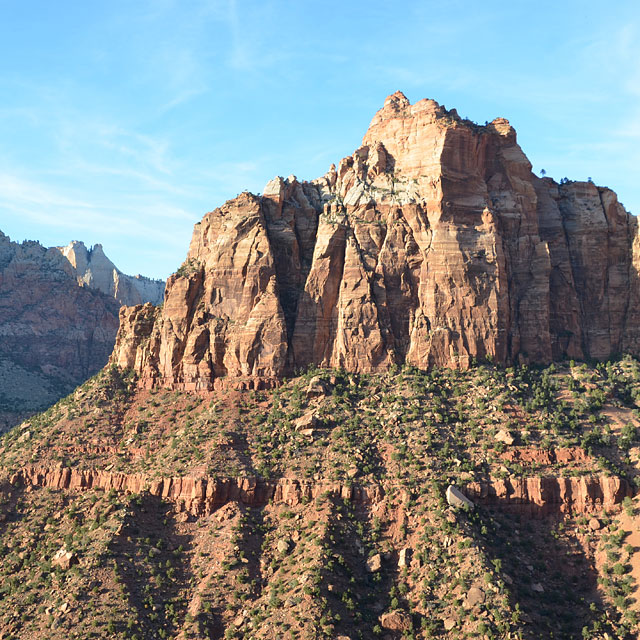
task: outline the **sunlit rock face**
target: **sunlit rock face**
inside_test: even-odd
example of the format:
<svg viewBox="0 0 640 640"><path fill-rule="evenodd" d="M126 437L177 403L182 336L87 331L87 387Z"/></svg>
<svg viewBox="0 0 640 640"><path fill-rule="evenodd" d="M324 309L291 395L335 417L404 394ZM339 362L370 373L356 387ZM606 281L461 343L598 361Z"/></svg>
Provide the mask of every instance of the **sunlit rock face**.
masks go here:
<svg viewBox="0 0 640 640"><path fill-rule="evenodd" d="M468 367L473 359L491 359L497 363L546 362L564 357L602 359L621 352L639 354L638 281L640 249L635 218L624 210L611 190L582 182L557 183L534 175L510 125L502 117L479 127L429 99L412 104L399 91L388 98L373 119L360 148L316 180L301 183L293 176L271 180L261 196L244 193L207 215L196 226L184 266L169 279L163 309L139 306L121 311L121 327L112 361L138 370L144 384L207 389L221 379L251 386L264 385L313 365L371 373L403 362L419 367Z"/></svg>
<svg viewBox="0 0 640 640"><path fill-rule="evenodd" d="M0 430L11 426L30 414L45 408L70 391L105 365L112 349L118 327L118 303L113 298L93 289L78 286L69 262L55 249L48 249L36 242L16 243L0 232Z"/></svg>
<svg viewBox="0 0 640 640"><path fill-rule="evenodd" d="M140 275L131 276L122 273L105 254L101 244L96 244L89 250L82 241L73 241L66 246L57 248L68 261L73 268L74 274L81 285L96 289L115 298L122 305L135 305L149 302L154 305L162 303L165 285L164 281L151 279Z"/></svg>

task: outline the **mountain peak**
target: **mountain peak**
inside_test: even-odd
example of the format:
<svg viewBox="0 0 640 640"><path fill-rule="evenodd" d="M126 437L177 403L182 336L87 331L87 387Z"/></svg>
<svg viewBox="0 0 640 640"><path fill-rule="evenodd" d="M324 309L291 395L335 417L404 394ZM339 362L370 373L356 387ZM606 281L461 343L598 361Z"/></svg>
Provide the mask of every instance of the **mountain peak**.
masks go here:
<svg viewBox="0 0 640 640"><path fill-rule="evenodd" d="M164 291L164 281L156 281L143 277L136 277L123 274L105 254L101 243L95 243L89 251L83 241L74 240L64 247L55 248L70 264L79 284L96 289L114 298L122 305L132 305L150 302L156 305L161 303Z"/></svg>
<svg viewBox="0 0 640 640"><path fill-rule="evenodd" d="M388 108L401 109L410 106L410 102L403 92L398 90L386 98L384 104L384 108Z"/></svg>
<svg viewBox="0 0 640 640"><path fill-rule="evenodd" d="M322 177L310 182L278 178L271 181L260 198L243 194L208 215L195 228L186 262L168 282L164 308L137 307L124 311L112 362L138 370L143 384L191 389L210 388L224 378L261 387L309 366L337 367L356 372L383 371L394 365L466 367L474 360L489 358L503 365L522 361L545 363L557 358L606 358L620 352L640 353L640 277L627 235L638 228L611 191L579 188L579 183L561 184L535 177L508 121L499 117L488 126L477 126L428 98L411 105L405 95L396 91L374 117L360 147ZM602 280L613 269L618 275L615 286Z"/></svg>

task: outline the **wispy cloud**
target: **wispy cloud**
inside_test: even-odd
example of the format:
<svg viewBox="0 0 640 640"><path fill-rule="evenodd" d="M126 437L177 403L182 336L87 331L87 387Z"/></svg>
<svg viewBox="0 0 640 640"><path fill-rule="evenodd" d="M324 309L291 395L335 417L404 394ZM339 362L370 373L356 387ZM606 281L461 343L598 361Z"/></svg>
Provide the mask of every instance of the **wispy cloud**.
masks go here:
<svg viewBox="0 0 640 640"><path fill-rule="evenodd" d="M279 9L270 2L264 2L259 5L254 5L251 12L247 12L246 6L241 19L239 12L237 0L228 0L227 25L229 29L231 41L231 48L228 58L228 63L233 70L248 73L260 72L284 63L291 58L291 53L287 49L286 39L280 39L278 48L273 46L273 33L272 28L277 29L278 25L274 22L274 18L278 13Z"/></svg>
<svg viewBox="0 0 640 640"><path fill-rule="evenodd" d="M196 216L179 207L170 205L162 201L141 202L133 198L129 201L111 202L88 202L84 199L15 175L0 172L0 212L12 213L40 227L49 227L68 231L73 238L85 230L89 236L109 238L115 234L124 236L133 241L138 240L141 247L158 242L163 245L182 246L178 239L182 234L176 235L175 226L167 223L179 223L181 229L185 230L185 223L195 223Z"/></svg>
<svg viewBox="0 0 640 640"><path fill-rule="evenodd" d="M87 211L95 208L88 201L76 199L60 193L54 189L17 176L4 173L0 173L0 203L6 207L35 207L34 216L38 210L57 208Z"/></svg>

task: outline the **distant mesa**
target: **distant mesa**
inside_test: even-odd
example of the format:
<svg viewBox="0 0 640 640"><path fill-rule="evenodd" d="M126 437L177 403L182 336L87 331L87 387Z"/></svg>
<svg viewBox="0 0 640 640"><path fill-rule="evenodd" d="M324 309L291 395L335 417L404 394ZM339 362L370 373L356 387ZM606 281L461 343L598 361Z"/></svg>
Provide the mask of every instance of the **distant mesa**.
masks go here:
<svg viewBox="0 0 640 640"><path fill-rule="evenodd" d="M261 197L246 192L211 212L197 224L182 268L168 280L163 308L142 307L124 308L112 363L137 370L144 385L203 390L228 380L243 386L264 386L310 366L339 367L355 372L376 372L404 363L418 367L467 367L475 360L491 360L500 364L524 362L545 363L566 357L604 359L624 351L640 356L640 243L637 220L622 207L613 191L587 182L557 182L535 176L509 122L501 117L481 127L429 99L412 104L398 91L376 113L358 149L311 183L278 176L267 184Z"/></svg>

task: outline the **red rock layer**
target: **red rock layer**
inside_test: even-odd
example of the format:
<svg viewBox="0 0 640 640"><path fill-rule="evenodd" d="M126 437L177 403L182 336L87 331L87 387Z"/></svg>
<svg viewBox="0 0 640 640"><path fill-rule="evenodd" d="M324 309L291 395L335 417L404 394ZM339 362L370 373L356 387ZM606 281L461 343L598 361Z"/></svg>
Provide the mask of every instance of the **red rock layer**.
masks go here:
<svg viewBox="0 0 640 640"><path fill-rule="evenodd" d="M243 380L244 385L266 384L312 365L342 368L357 372L381 371L393 364L466 367L473 358L491 358L502 364L518 361L548 362L564 356L604 358L623 351L640 355L639 281L640 251L636 219L625 211L612 191L579 181L562 184L535 176L510 124L502 118L479 127L428 99L412 105L400 92L390 96L374 118L360 148L319 179L309 183L290 178L270 181L261 197L245 193L212 212L196 225L185 265L168 280L164 308L137 307L123 311L113 362L136 369L145 383L189 389L210 388L221 378Z"/></svg>
<svg viewBox="0 0 640 640"><path fill-rule="evenodd" d="M197 516L209 515L217 508L229 502L240 502L249 506L263 506L271 501L287 504L293 506L327 493L358 503L378 502L383 495L379 486L363 487L348 486L333 482L311 482L285 478L271 481L252 478L222 478L200 477L150 478L142 474L127 474L97 470L79 470L61 467L53 468L38 466L28 466L9 477L12 485L26 485L58 489L83 490L96 489L137 494L143 492L176 503L180 508Z"/></svg>
<svg viewBox="0 0 640 640"><path fill-rule="evenodd" d="M499 456L501 459L513 462L530 463L549 465L557 463L564 464L575 462L584 463L592 460L581 447L577 447L550 449L540 449L532 447L516 447L503 452Z"/></svg>
<svg viewBox="0 0 640 640"><path fill-rule="evenodd" d="M86 490L95 489L136 494L146 492L151 495L175 503L179 508L196 516L206 516L228 502L238 502L251 506L263 506L271 501L294 506L327 494L362 504L374 504L381 501L385 493L381 485L357 486L325 481L314 482L287 478L278 479L193 477L151 478L143 474L127 474L97 470L79 470L61 467L28 466L10 476L10 484L44 487L59 490ZM624 479L602 475L578 478L533 477L496 480L486 483L470 483L463 490L475 503L513 510L535 517L561 513L585 513L613 507L632 494L631 487Z"/></svg>
<svg viewBox="0 0 640 640"><path fill-rule="evenodd" d="M539 517L553 513L587 513L612 507L622 502L625 497L634 495L632 489L623 478L602 475L598 476L562 478L552 477L540 477L497 479L484 483L471 483L465 487L465 494L476 503L512 510L535 517Z"/></svg>
<svg viewBox="0 0 640 640"><path fill-rule="evenodd" d="M14 397L12 411L32 414L37 409L46 407L102 368L108 361L118 329L118 303L112 298L90 288L78 286L69 263L57 249L47 249L36 242L28 241L17 244L0 232L0 361L8 361L13 370L2 391L6 403ZM30 398L12 387L21 385L27 388L34 387Z"/></svg>

